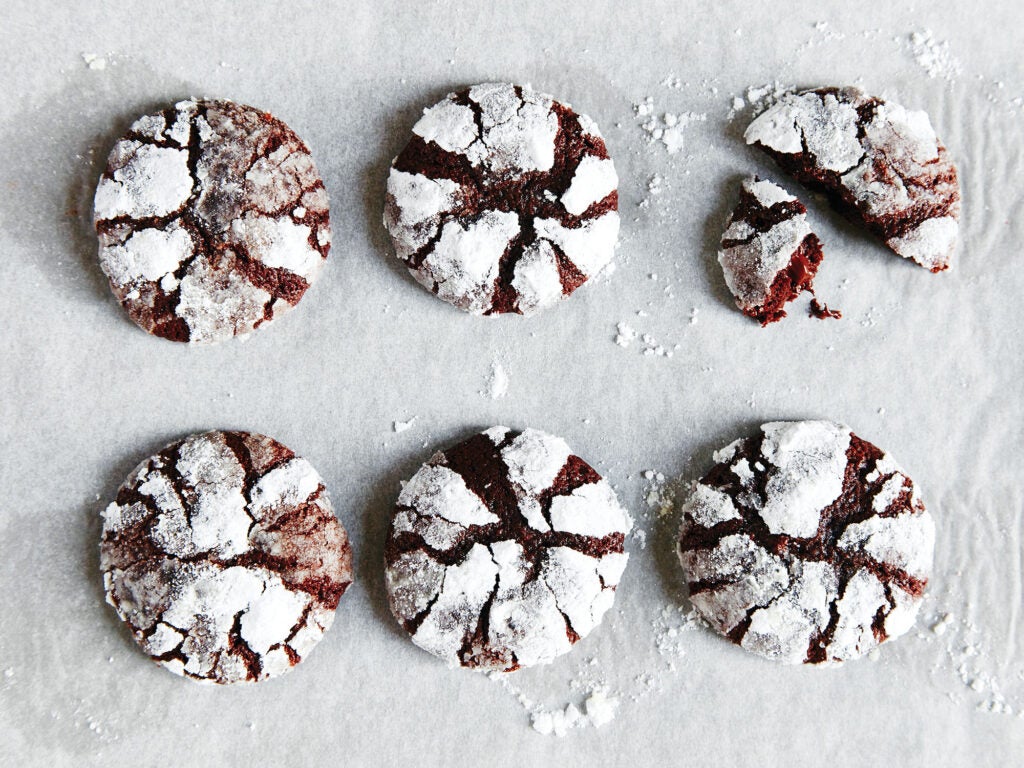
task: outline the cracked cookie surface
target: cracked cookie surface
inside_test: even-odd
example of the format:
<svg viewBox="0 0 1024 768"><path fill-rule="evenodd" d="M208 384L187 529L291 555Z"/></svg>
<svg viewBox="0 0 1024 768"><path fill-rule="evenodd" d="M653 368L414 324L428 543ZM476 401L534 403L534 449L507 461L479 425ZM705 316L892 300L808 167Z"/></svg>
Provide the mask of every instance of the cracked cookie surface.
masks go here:
<svg viewBox="0 0 1024 768"><path fill-rule="evenodd" d="M823 257L820 241L806 222L806 207L779 185L751 176L743 181L739 201L730 218L722 237L718 258L728 286L742 312L765 326L786 316L784 305L796 298L802 291L811 291L814 277Z"/></svg>
<svg viewBox="0 0 1024 768"><path fill-rule="evenodd" d="M839 424L821 421L765 423L757 436L737 440L714 454L715 466L701 479L684 505L677 551L686 576L692 604L718 632L749 651L786 663L834 664L859 657L885 641L901 635L913 625L931 571L935 532L933 522L910 479L888 455Z"/></svg>
<svg viewBox="0 0 1024 768"><path fill-rule="evenodd" d="M94 222L99 241L99 260L114 293L134 322L151 334L176 341L207 343L249 334L297 304L316 277L328 255L331 237L327 193L307 147L288 126L264 111L223 100L192 100L138 119L112 149L94 197Z"/></svg>
<svg viewBox="0 0 1024 768"><path fill-rule="evenodd" d="M434 456L404 485L396 506L385 550L387 592L392 612L417 645L447 661L451 665L504 671L551 662L594 629L613 602L614 592L627 561L622 542L633 524L608 483L560 439L537 430L514 431L496 426Z"/></svg>
<svg viewBox="0 0 1024 768"><path fill-rule="evenodd" d="M619 231L617 173L595 122L550 97L512 84L486 83L452 94L426 111L413 128L413 138L393 162L388 181L384 220L400 258L416 280L442 299L472 314L535 313L572 293L611 262Z"/></svg>
<svg viewBox="0 0 1024 768"><path fill-rule="evenodd" d="M961 195L957 171L923 111L908 110L897 104L868 96L857 88L823 88L785 95L752 122L745 132L745 141L762 149L784 170L812 190L824 192L836 209L883 240L890 249L935 273L949 268L958 236Z"/></svg>
<svg viewBox="0 0 1024 768"><path fill-rule="evenodd" d="M188 437L169 446L139 465L119 488L117 499L102 512L101 565L107 598L147 655L170 671L196 680L220 683L256 682L285 673L305 658L332 624L339 600L352 581L351 551L346 532L335 516L321 478L308 462L272 439L254 433L213 431Z"/></svg>

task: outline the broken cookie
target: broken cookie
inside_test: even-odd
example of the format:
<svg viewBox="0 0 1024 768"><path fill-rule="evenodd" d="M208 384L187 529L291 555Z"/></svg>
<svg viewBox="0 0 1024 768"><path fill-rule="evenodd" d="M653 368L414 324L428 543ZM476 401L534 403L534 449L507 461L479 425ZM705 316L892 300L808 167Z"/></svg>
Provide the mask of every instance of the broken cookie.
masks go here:
<svg viewBox="0 0 1024 768"><path fill-rule="evenodd" d="M694 606L716 631L751 652L786 663L832 664L851 660L906 632L913 625L931 571L935 529L912 481L886 453L839 424L823 421L765 423L756 436L737 440L714 454L715 466L702 478L685 504L677 549Z"/></svg>
<svg viewBox="0 0 1024 768"><path fill-rule="evenodd" d="M566 297L611 262L619 229L617 175L603 138L591 118L528 88L504 83L486 83L453 94L426 110L413 128L413 138L393 162L388 180L384 220L399 257L418 281L442 299L472 314L534 313Z"/></svg>
<svg viewBox="0 0 1024 768"><path fill-rule="evenodd" d="M417 645L453 665L502 671L550 662L592 631L613 602L615 590L627 561L622 544L633 523L608 483L560 439L534 429L518 432L496 426L434 456L404 485L396 506L385 549L387 591L392 612Z"/></svg>
<svg viewBox="0 0 1024 768"><path fill-rule="evenodd" d="M814 276L823 257L820 240L812 232L806 220L806 208L794 197L773 182L751 177L743 181L739 201L730 218L722 238L718 257L728 286L742 312L765 326L786 316L784 305L794 299L803 291L811 291Z"/></svg>
<svg viewBox="0 0 1024 768"><path fill-rule="evenodd" d="M106 596L145 653L168 670L196 680L219 683L256 682L285 673L307 656L333 622L337 604L352 580L351 551L346 532L335 516L320 476L309 463L271 438L251 433L214 431L192 436L167 447L138 466L120 487L116 500L104 510L100 553Z"/></svg>
<svg viewBox="0 0 1024 768"><path fill-rule="evenodd" d="M265 112L230 101L182 101L172 108L139 118L113 148L95 194L94 220L100 246L98 259L114 293L134 321L149 333L176 341L208 343L251 333L296 305L319 272L328 254L331 236L327 193L307 147L287 125Z"/></svg>
<svg viewBox="0 0 1024 768"><path fill-rule="evenodd" d="M868 96L857 88L823 88L785 95L752 122L745 132L745 140L773 157L781 168L812 190L824 192L836 209L883 240L890 249L935 273L949 268L957 240L961 198L957 171L933 129L926 112L908 110L897 104Z"/></svg>

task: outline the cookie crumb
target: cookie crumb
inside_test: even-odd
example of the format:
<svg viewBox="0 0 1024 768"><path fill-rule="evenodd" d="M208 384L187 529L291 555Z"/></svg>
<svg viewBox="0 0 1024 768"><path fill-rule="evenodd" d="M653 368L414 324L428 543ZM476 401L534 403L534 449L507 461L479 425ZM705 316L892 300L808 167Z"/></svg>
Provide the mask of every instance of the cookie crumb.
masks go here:
<svg viewBox="0 0 1024 768"><path fill-rule="evenodd" d="M842 311L829 308L827 304L820 302L815 298L811 300L809 311L809 316L822 320L829 319L842 319Z"/></svg>

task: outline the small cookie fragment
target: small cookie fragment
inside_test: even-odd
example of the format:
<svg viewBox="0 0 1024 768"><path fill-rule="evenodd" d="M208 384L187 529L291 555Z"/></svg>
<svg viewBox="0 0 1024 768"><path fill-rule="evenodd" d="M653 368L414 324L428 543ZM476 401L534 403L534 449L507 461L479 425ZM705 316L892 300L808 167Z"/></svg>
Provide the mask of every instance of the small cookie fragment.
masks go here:
<svg viewBox="0 0 1024 768"><path fill-rule="evenodd" d="M453 94L426 110L413 128L413 138L393 162L388 180L384 220L400 258L416 280L442 299L472 314L534 313L563 299L611 263L619 229L617 175L604 141L592 119L530 88L504 83L484 83Z"/></svg>
<svg viewBox="0 0 1024 768"><path fill-rule="evenodd" d="M743 181L738 205L734 210L723 233L718 257L728 286L742 312L765 326L786 316L784 305L794 299L803 291L811 291L813 279L823 257L820 241L807 224L805 206L781 187L769 181L752 176Z"/></svg>
<svg viewBox="0 0 1024 768"><path fill-rule="evenodd" d="M856 87L818 89L788 94L755 119L745 131L745 140L773 157L781 168L812 190L824 192L836 209L883 240L890 249L935 273L949 268L958 236L961 195L956 168L935 133L925 112L908 110L897 104L866 95Z"/></svg>
<svg viewBox="0 0 1024 768"><path fill-rule="evenodd" d="M296 305L319 273L328 255L331 237L327 192L307 147L287 125L262 110L222 100L188 100L160 112L139 118L112 150L94 197L94 222L99 241L99 261L113 292L135 322L150 334L176 341L208 343L251 333Z"/></svg>
<svg viewBox="0 0 1024 768"><path fill-rule="evenodd" d="M394 511L385 551L387 588L391 610L415 644L447 661L449 665L503 671L550 662L595 628L613 602L614 593L628 558L623 549L624 537L633 524L608 483L560 439L531 428L518 432L495 426L433 456L404 486Z"/></svg>
<svg viewBox="0 0 1024 768"><path fill-rule="evenodd" d="M809 315L821 320L830 319L842 319L842 311L830 308L827 304L820 302L815 298L811 300L809 308Z"/></svg>
<svg viewBox="0 0 1024 768"><path fill-rule="evenodd" d="M881 643L905 633L913 624L931 571L935 533L934 524L911 480L886 453L852 433L847 427L827 421L765 423L757 436L737 440L714 454L716 465L701 479L684 506L678 549L693 605L718 632L751 652L786 663L833 664L857 658Z"/></svg>
<svg viewBox="0 0 1024 768"><path fill-rule="evenodd" d="M116 500L103 511L101 563L107 600L130 629L136 641L153 660L178 675L221 684L261 681L287 672L306 657L332 623L338 602L352 581L351 550L345 530L335 516L321 478L308 462L272 439L255 433L210 431L174 443L140 464L120 487Z"/></svg>

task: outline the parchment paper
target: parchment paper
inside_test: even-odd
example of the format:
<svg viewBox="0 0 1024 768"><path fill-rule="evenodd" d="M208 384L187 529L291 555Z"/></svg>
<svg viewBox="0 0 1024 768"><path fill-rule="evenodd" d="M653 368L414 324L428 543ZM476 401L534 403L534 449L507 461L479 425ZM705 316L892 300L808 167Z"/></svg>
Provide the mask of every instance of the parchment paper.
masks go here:
<svg viewBox="0 0 1024 768"><path fill-rule="evenodd" d="M961 3L693 3L219 2L46 4L8 1L0 27L0 663L0 763L6 765L813 765L1014 765L1024 756L1022 377L1019 301L1022 290L1022 5L1010 0L967 8ZM711 450L771 419L836 418L891 452L915 479L938 523L936 570L917 628L876 655L835 669L781 667L754 657L691 622L671 544L677 522L670 498L709 467ZM104 601L98 563L99 513L133 465L173 439L207 428L250 429L278 438L316 465L354 542L358 578L323 643L291 675L253 687L200 687L150 664ZM384 530L399 486L435 449L494 423L541 428L564 437L613 482L644 533L627 541L632 557L614 608L597 631L550 667L517 673L507 684L445 666L412 645L387 612L381 565ZM309 143L330 192L335 239L327 269L294 312L246 341L194 349L150 337L135 328L105 286L90 225L92 191L110 145L137 115L190 95L226 97L271 110ZM608 140L620 173L623 229L616 270L538 317L472 318L430 296L397 263L380 222L386 171L421 109L453 89L492 78L530 83L594 117ZM965 195L961 246L952 272L936 276L898 258L803 193L739 138L752 113L747 88L849 84L926 111L959 165ZM715 247L741 175L756 171L801 192L827 249L817 294L845 314L840 322L808 319L805 298L775 327L762 329L734 309L715 259ZM564 712L602 686L618 704L615 720L598 728L586 722L558 738L531 729L531 712ZM633 107L650 97L654 117L682 114L682 149L672 155ZM507 396L491 399L488 380L495 360L509 376ZM613 343L621 321L641 335L626 348Z"/></svg>

